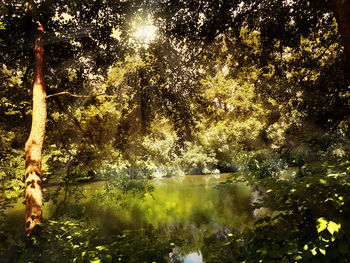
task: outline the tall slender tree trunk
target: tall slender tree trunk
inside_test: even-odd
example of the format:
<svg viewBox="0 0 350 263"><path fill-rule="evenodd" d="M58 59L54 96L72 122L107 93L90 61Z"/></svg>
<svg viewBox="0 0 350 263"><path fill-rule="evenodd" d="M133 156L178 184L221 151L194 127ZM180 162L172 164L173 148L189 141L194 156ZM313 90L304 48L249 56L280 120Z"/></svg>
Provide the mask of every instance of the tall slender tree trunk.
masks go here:
<svg viewBox="0 0 350 263"><path fill-rule="evenodd" d="M41 187L42 179L42 148L44 140L46 120L47 116L45 81L45 73L43 37L45 32L43 27L38 21L37 24L35 42L35 77L33 89L33 100L32 123L30 135L26 143L25 148L25 197L26 201L25 224L25 229L26 235L30 235L36 227L42 223L42 191ZM30 4L34 2L29 1Z"/></svg>
<svg viewBox="0 0 350 263"><path fill-rule="evenodd" d="M350 1L348 0L330 0L329 3L330 7L334 14L338 25L340 34L342 39L342 44L343 42L345 56L347 60L347 64L348 70L350 73L349 67L350 69ZM348 78L350 78L349 75Z"/></svg>

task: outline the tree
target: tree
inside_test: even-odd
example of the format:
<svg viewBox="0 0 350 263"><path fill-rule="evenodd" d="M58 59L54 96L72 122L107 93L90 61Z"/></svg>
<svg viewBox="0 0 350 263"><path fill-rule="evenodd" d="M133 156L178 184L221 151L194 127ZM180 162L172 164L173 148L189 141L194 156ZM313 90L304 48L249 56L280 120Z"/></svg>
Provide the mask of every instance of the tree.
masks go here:
<svg viewBox="0 0 350 263"><path fill-rule="evenodd" d="M328 34L334 27L334 18L330 12L330 6L338 22L345 53L348 53L347 22L348 4L336 0L328 1L329 5L316 1L264 1L258 0L236 1L180 1L120 1L104 0L86 1L44 0L30 3L29 13L25 1L18 0L0 3L3 11L0 15L2 20L0 62L13 71L23 71L22 77L24 85L17 83L14 88L8 86L0 93L12 98L11 103L19 105L28 99L12 94L17 90L30 90L31 81L34 77L32 127L26 146L26 191L27 203L26 228L29 233L41 219L41 198L40 187L43 165L41 160L43 140L46 128L47 155L50 159L48 171L54 174L66 170L68 181L73 167L79 172L95 168L100 160L108 159L110 149L126 153L130 145L138 146L147 132L147 125L152 125L152 120L158 116L171 121L180 141L191 140L191 134L201 127L195 124L211 111L215 111L224 124L223 130L231 124L245 122L247 116L255 116L266 108L269 112L265 126L271 126L280 119L281 112L287 112L283 118L283 123L297 119L288 115L292 110L308 115L309 119L315 120L315 108L320 107L324 113L319 119L326 127L326 121L334 112L337 117L331 124L336 126L346 113L347 97L338 95L348 87L337 81L334 72L341 73L342 61L338 34ZM121 74L128 63L127 57L133 57L138 52L129 42L131 19L145 9L154 17L160 32L159 41L153 44L142 54L139 65ZM122 81L104 81L113 66ZM99 92L113 94L111 99L97 99L92 95ZM27 110L18 106L17 115L30 118ZM248 105L259 101L258 112ZM239 85L232 97L230 92L233 84ZM44 76L44 48L46 56L47 72ZM83 94L75 98L56 94ZM114 38L112 33L119 30L121 36ZM46 124L46 96L49 110ZM17 120L16 125L26 127L26 122L21 123ZM0 115L1 121L11 122ZM44 29L47 41L43 43ZM201 80L207 80L207 84L202 85ZM35 61L32 54L33 47L35 51ZM250 142L259 136L254 134ZM33 41L33 26L36 32ZM221 75L223 67L227 73Z"/></svg>
<svg viewBox="0 0 350 263"><path fill-rule="evenodd" d="M91 77L106 77L109 66L117 60L122 60L126 52L133 53L128 48L126 37L116 40L111 36L114 28L120 28L126 32L131 18L143 4L130 2L117 4L113 1L96 1L89 3L82 1L37 1L17 1L1 3L1 17L5 28L0 37L4 44L0 51L2 55L0 61L10 69L14 71L23 71L22 82L17 84L11 91L21 87L22 83L33 95L32 124L27 142L25 146L26 170L26 231L29 235L41 221L42 213L42 201L41 184L46 178L42 176L43 170L42 157L45 129L47 134L45 141L57 145L57 123L54 114L65 114L64 127L69 123L74 123L74 137L61 136L60 147L69 154L71 148L76 149L82 146L83 150L71 157L65 166L76 165L92 167L91 158L104 151L101 146L108 144L100 139L98 127L93 126L93 121L88 121L92 126L84 127L74 115L77 102L87 106L97 104L93 96L87 99L92 93L97 92L97 85L91 85ZM180 103L176 100L181 97L182 89L191 94L190 85L183 85L167 76L167 81L172 80L169 86L165 86L161 76L151 82L155 85L146 84L147 77L135 74L135 77L142 80L135 80L132 84L134 90L141 83L141 91L136 93L140 98L141 124L146 125L149 118L146 114L153 114L149 105L150 98L141 94L157 94L162 99L164 106L159 106L169 115L173 117L178 124L179 130L185 130L181 124L191 122L192 113L188 111L192 100L198 100L198 93ZM73 102L69 97L53 98L47 101L47 96L53 96L63 91L84 94ZM102 125L104 121L95 113L94 120ZM181 79L181 70L187 65L181 65L180 70L173 75ZM170 57L167 66L178 67ZM33 77L34 83L32 91L28 88ZM71 143L75 138L84 138L75 144ZM184 81L191 82L191 77L185 76ZM47 72L45 73L44 52L46 58ZM173 48L172 56L180 52ZM23 114L29 117L27 110ZM157 60L162 61L162 54ZM34 36L34 46L31 42ZM34 57L31 53L34 47ZM47 104L50 110L47 114ZM66 21L65 16L71 17ZM176 84L176 91L172 90ZM160 68L159 64L154 69ZM171 109L176 107L176 112ZM119 139L115 136L114 141ZM156 89L161 86L160 90Z"/></svg>
<svg viewBox="0 0 350 263"><path fill-rule="evenodd" d="M110 52L117 45L112 45L111 30L114 24L107 24L103 21L92 26L91 21L94 17L104 15L111 15L116 7L103 9L99 3L85 4L80 1L41 1L36 4L34 0L24 1L8 1L0 4L1 10L0 14L1 22L1 58L3 79L8 81L6 96L2 101L1 108L10 114L11 118L0 117L9 125L22 126L22 132L26 133L27 118L30 119L26 100L18 91L23 89L33 94L32 124L28 140L25 145L25 172L26 182L25 189L26 205L25 228L28 235L41 223L42 213L42 199L41 184L44 179L42 175L43 170L42 159L43 144L45 135L47 113L46 106L46 95L55 92L57 87L64 91L71 81L72 87L69 91L81 90L88 79L93 66L110 62L110 57L104 57L99 52L103 43L108 44ZM85 56L84 52L90 52L94 49L96 62L92 65L87 63L78 65L71 59L72 55L78 58ZM73 28L71 21L66 22L61 15L71 13L75 18L75 22L80 26ZM95 28L103 27L90 36L83 29L88 25ZM22 143L19 139L13 139L10 143L12 148ZM57 107L50 101L51 110L49 117L57 111ZM48 73L45 77L45 69L44 52L47 56ZM11 73L7 74L7 71L16 73L15 82L10 79ZM70 79L71 70L77 71L76 78ZM32 91L29 87L32 77L34 81ZM72 43L72 39L76 40L81 49ZM69 112L67 100L62 101ZM78 12L82 5L86 7L83 12ZM73 114L70 118L75 121ZM11 121L17 119L16 124ZM102 13L96 14L100 9ZM23 116L24 121L19 121Z"/></svg>
<svg viewBox="0 0 350 263"><path fill-rule="evenodd" d="M346 56L348 65L348 68L350 68L350 2L345 0L329 0L328 3L330 8L333 12L336 18L337 22L339 26L339 30L342 38L342 42L344 46L344 52ZM349 71L350 73L350 69L348 69Z"/></svg>
<svg viewBox="0 0 350 263"><path fill-rule="evenodd" d="M44 141L47 113L46 98L44 53L44 36L45 30L39 19L38 11L33 0L29 1L29 8L37 24L34 49L35 53L35 77L33 89L33 107L31 131L25 146L25 196L26 202L25 225L25 231L29 236L35 228L42 223L42 191L41 187L42 181L42 150Z"/></svg>

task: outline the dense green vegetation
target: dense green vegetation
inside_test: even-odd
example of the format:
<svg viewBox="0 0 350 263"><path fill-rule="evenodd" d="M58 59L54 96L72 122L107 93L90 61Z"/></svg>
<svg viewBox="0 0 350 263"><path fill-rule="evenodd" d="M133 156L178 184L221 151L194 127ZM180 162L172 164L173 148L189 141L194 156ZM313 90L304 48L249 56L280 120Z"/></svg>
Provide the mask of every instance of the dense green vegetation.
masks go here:
<svg viewBox="0 0 350 263"><path fill-rule="evenodd" d="M0 261L9 262L182 262L185 255L199 248L204 262L349 262L350 166L350 82L349 31L346 26L350 8L348 2L335 0L321 1L213 1L177 1L48 0L36 1L37 14L45 28L46 91L47 113L46 130L42 158L43 188L54 187L54 191L44 191L44 201L51 204L54 210L48 219L43 205L44 220L40 232L30 237L14 233L9 223L9 207L23 201L25 156L24 147L31 130L34 66L35 17L29 10L29 1L17 0L0 3L0 252ZM225 212L235 224L228 224L226 219L210 217L209 199L194 195L195 203L203 204L190 212L178 202L174 205L174 188L160 195L151 178L180 177L189 174L213 174L231 173L227 180L215 186L224 204L238 194L247 195L236 187L242 183L251 189L251 202L246 204L245 211L250 214L245 226L238 226L240 216ZM132 212L135 207L144 212L141 225L134 227L118 222L123 227L106 230L86 215L86 198L97 207L118 211L127 217L137 217ZM169 222L168 215L173 215L182 225L189 218L195 218L193 225L216 223L223 227L215 232L200 227L195 239L186 228L163 230ZM92 198L84 195L84 184L103 180L103 186ZM156 199L169 199L164 208Z"/></svg>

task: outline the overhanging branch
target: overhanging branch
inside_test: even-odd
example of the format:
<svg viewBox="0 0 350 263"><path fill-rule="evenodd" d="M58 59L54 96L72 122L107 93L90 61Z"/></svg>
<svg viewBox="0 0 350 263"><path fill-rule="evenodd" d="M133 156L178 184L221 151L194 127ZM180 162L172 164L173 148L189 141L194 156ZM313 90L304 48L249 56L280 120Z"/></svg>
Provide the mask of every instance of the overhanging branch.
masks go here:
<svg viewBox="0 0 350 263"><path fill-rule="evenodd" d="M84 98L91 98L99 96L110 95L115 95L118 93L103 93L91 95L74 94L73 94L69 92L60 92L58 93L57 93L46 96L46 98L48 98L60 95L68 95L73 97Z"/></svg>

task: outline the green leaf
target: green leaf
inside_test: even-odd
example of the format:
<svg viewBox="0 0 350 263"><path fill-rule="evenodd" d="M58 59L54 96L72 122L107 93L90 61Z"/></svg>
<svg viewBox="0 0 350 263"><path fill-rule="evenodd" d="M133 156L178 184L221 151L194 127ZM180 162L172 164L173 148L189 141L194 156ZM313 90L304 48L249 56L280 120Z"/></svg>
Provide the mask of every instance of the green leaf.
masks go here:
<svg viewBox="0 0 350 263"><path fill-rule="evenodd" d="M327 181L323 179L321 179L319 180L321 184L326 185L327 183Z"/></svg>
<svg viewBox="0 0 350 263"><path fill-rule="evenodd" d="M338 224L332 221L329 221L328 224L327 229L333 236L334 232L338 232L341 226L340 222L339 224Z"/></svg>
<svg viewBox="0 0 350 263"><path fill-rule="evenodd" d="M303 258L299 255L296 255L294 258L294 260L299 260Z"/></svg>
<svg viewBox="0 0 350 263"><path fill-rule="evenodd" d="M106 255L105 259L103 260L105 261L112 262L112 256L110 255Z"/></svg>
<svg viewBox="0 0 350 263"><path fill-rule="evenodd" d="M97 246L96 249L99 250L104 250L105 248L105 246Z"/></svg>
<svg viewBox="0 0 350 263"><path fill-rule="evenodd" d="M327 220L324 218L322 217L318 219L317 222L317 227L316 225L318 233L322 231L327 228L327 224L328 224Z"/></svg>

